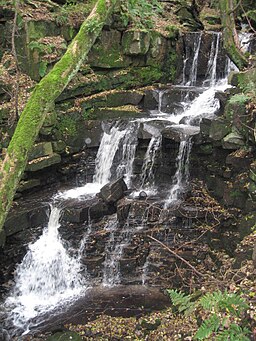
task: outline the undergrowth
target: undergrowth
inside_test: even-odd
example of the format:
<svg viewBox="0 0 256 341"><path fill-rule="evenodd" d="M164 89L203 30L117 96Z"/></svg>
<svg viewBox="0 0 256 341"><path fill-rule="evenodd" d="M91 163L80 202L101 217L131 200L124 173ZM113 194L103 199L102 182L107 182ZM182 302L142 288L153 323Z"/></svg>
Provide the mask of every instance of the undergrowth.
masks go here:
<svg viewBox="0 0 256 341"><path fill-rule="evenodd" d="M194 336L194 340L206 340L227 341L250 341L250 337L249 322L246 318L246 311L249 307L243 298L239 295L235 293L229 293L226 291L222 292L218 290L212 293L209 292L199 298L195 299L195 295L188 295L173 289L167 290L177 314L183 314L184 316L188 316L194 314L198 322L199 327Z"/></svg>

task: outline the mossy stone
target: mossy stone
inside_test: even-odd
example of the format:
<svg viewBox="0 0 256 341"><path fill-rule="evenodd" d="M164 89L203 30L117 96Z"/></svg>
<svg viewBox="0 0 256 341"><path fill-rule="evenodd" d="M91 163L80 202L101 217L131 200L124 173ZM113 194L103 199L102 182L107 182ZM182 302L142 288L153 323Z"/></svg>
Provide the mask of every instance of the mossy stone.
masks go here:
<svg viewBox="0 0 256 341"><path fill-rule="evenodd" d="M19 192L23 192L32 188L40 186L40 180L38 179L28 179L30 180L22 181L20 182L18 187L17 190Z"/></svg>
<svg viewBox="0 0 256 341"><path fill-rule="evenodd" d="M28 160L30 161L37 158L44 156L51 155L53 152L52 146L51 142L43 142L35 144L33 148L29 154Z"/></svg>
<svg viewBox="0 0 256 341"><path fill-rule="evenodd" d="M145 31L132 30L124 32L122 39L122 45L124 53L124 54L132 56L139 55L146 55L149 49L150 43L150 36L149 32Z"/></svg>
<svg viewBox="0 0 256 341"><path fill-rule="evenodd" d="M132 62L130 58L124 55L122 51L121 40L121 32L114 30L110 30L108 31L104 30L101 35L93 46L88 56L88 62L92 67L109 68L123 68L129 66Z"/></svg>
<svg viewBox="0 0 256 341"><path fill-rule="evenodd" d="M61 156L58 154L54 153L54 154L47 156L41 157L33 160L29 162L28 163L26 167L26 171L34 172L51 166L57 164L61 162Z"/></svg>
<svg viewBox="0 0 256 341"><path fill-rule="evenodd" d="M221 140L229 133L231 129L228 122L225 120L219 119L217 120L213 120L211 124L209 132L209 136L212 140L216 141L220 141Z"/></svg>

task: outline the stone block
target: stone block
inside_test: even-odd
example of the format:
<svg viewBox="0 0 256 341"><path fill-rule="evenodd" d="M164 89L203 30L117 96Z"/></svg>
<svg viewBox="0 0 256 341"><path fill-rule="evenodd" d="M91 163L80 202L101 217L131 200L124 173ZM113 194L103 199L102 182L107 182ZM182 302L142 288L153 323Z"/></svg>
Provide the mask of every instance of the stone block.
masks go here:
<svg viewBox="0 0 256 341"><path fill-rule="evenodd" d="M213 140L215 141L219 141L223 139L230 131L231 129L227 122L219 119L220 120L214 120L212 121L209 133L209 137Z"/></svg>
<svg viewBox="0 0 256 341"><path fill-rule="evenodd" d="M237 131L232 131L232 132L225 136L222 141L222 147L225 149L238 149L246 144L245 143L243 136Z"/></svg>
<svg viewBox="0 0 256 341"><path fill-rule="evenodd" d="M61 162L61 157L59 154L55 154L55 153L49 156L46 156L35 159L27 163L26 171L34 172L51 166L57 164Z"/></svg>
<svg viewBox="0 0 256 341"><path fill-rule="evenodd" d="M124 32L122 39L122 44L124 52L127 55L135 56L138 55L144 55L148 52L150 44L150 36L149 32L132 30Z"/></svg>
<svg viewBox="0 0 256 341"><path fill-rule="evenodd" d="M123 68L129 66L131 62L130 58L124 55L123 54L121 44L121 32L114 30L108 30L110 31L103 30L100 36L95 43L92 48L88 56L88 62L92 67L111 68Z"/></svg>
<svg viewBox="0 0 256 341"><path fill-rule="evenodd" d="M116 202L123 197L124 197L124 193L127 189L127 187L123 179L124 178L120 178L116 180L107 184L101 188L99 196L107 203L114 203Z"/></svg>
<svg viewBox="0 0 256 341"><path fill-rule="evenodd" d="M51 142L43 142L35 144L33 148L29 154L28 161L30 161L34 159L39 158L43 156L51 155L53 152L52 146Z"/></svg>
<svg viewBox="0 0 256 341"><path fill-rule="evenodd" d="M22 181L20 182L17 190L19 192L23 192L30 189L35 187L40 186L40 180L38 179L28 179L30 180Z"/></svg>

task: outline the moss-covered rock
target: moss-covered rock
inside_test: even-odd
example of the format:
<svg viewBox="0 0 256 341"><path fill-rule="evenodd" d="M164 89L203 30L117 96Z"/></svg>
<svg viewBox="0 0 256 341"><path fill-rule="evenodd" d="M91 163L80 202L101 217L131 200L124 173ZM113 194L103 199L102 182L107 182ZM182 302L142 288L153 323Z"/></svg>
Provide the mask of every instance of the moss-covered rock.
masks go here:
<svg viewBox="0 0 256 341"><path fill-rule="evenodd" d="M124 32L122 39L122 45L124 53L124 54L132 56L140 55L144 55L148 52L150 44L150 33L146 31L133 30L129 30L129 31Z"/></svg>
<svg viewBox="0 0 256 341"><path fill-rule="evenodd" d="M230 125L228 121L223 119L212 120L209 132L209 136L212 140L216 141L220 141L221 140L229 133L231 129Z"/></svg>
<svg viewBox="0 0 256 341"><path fill-rule="evenodd" d="M110 30L108 31L104 30L93 47L88 56L88 62L92 67L109 68L123 68L129 66L131 63L131 59L127 56L123 54L121 43L121 32L114 30Z"/></svg>
<svg viewBox="0 0 256 341"><path fill-rule="evenodd" d="M233 129L231 133L230 133L224 137L222 143L222 147L225 149L238 149L245 145L245 142L243 136L236 130L238 129Z"/></svg>
<svg viewBox="0 0 256 341"><path fill-rule="evenodd" d="M35 144L33 148L29 154L28 160L30 161L37 158L44 156L51 155L53 152L52 146L51 142L43 142Z"/></svg>
<svg viewBox="0 0 256 341"><path fill-rule="evenodd" d="M39 179L31 179L27 180L22 180L19 184L17 191L19 192L23 192L30 189L40 186L41 183Z"/></svg>
<svg viewBox="0 0 256 341"><path fill-rule="evenodd" d="M57 164L61 162L61 157L59 154L53 153L52 155L41 157L33 160L29 162L28 163L26 167L26 171L34 172L51 166Z"/></svg>

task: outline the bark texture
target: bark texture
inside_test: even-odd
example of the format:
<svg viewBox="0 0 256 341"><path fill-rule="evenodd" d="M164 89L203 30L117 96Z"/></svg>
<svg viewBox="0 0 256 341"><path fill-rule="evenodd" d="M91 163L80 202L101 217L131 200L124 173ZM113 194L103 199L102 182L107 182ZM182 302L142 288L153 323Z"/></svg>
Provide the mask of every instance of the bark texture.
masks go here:
<svg viewBox="0 0 256 341"><path fill-rule="evenodd" d="M221 15L221 20L223 28L223 34L224 46L226 50L228 55L230 58L240 70L248 66L248 61L240 49L238 37L236 29L234 11L237 5L237 0L219 0L220 9Z"/></svg>
<svg viewBox="0 0 256 341"><path fill-rule="evenodd" d="M70 81L78 71L81 65L101 31L106 20L113 10L116 0L98 0L92 11L82 25L78 33L69 46L66 52L60 60L54 67L36 86L29 99L19 120L13 136L11 140L4 159L0 167L0 233L3 227L6 217L9 210L19 182L22 176L26 166L29 152L33 146L45 118L47 112L54 102L57 97L61 94Z"/></svg>

